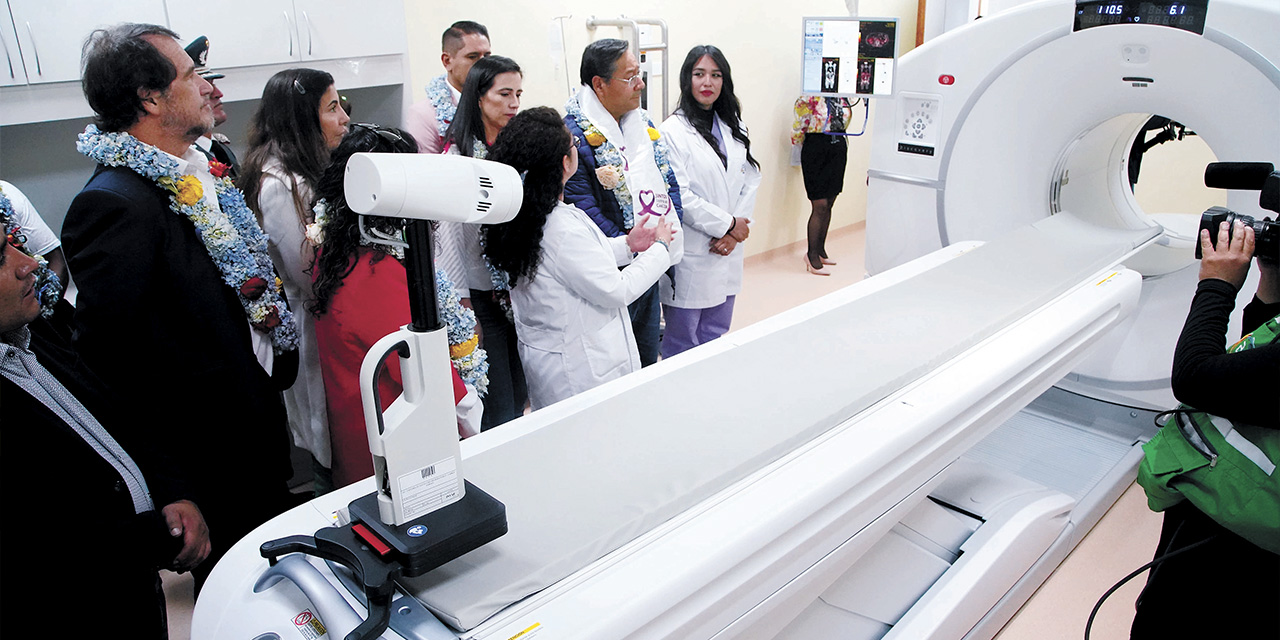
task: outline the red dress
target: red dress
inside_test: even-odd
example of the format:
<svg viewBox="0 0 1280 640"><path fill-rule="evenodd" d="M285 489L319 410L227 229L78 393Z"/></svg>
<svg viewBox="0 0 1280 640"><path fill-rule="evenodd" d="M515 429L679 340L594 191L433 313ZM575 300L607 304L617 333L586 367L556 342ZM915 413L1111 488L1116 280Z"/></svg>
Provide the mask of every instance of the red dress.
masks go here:
<svg viewBox="0 0 1280 640"><path fill-rule="evenodd" d="M373 473L359 385L359 372L365 356L375 342L410 322L408 295L407 272L399 261L376 250L362 247L357 252L355 268L332 295L327 312L316 320L315 328L328 409L334 487L339 488L369 476ZM402 389L401 375L398 358L390 358L378 384L381 402L384 408L398 397ZM467 391L458 373L453 370L453 387L455 402L461 401Z"/></svg>

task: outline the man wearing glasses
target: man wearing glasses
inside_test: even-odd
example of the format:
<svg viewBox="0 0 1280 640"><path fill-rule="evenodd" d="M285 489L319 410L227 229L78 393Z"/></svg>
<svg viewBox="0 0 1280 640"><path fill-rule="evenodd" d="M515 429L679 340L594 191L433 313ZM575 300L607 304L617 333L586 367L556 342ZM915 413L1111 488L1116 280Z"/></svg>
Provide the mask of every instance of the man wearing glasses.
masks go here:
<svg viewBox="0 0 1280 640"><path fill-rule="evenodd" d="M604 39L592 43L584 50L580 70L581 87L567 102L565 121L577 144L579 155L579 167L565 186L565 201L586 212L608 237L626 235L634 225L656 226L654 216L667 218L677 232L682 212L678 183L668 161L666 147L651 119L640 106L644 84L637 59L623 39ZM658 359L660 308L657 283L629 307L642 366L649 366ZM679 262L683 254L682 236L677 233L670 247L672 264Z"/></svg>

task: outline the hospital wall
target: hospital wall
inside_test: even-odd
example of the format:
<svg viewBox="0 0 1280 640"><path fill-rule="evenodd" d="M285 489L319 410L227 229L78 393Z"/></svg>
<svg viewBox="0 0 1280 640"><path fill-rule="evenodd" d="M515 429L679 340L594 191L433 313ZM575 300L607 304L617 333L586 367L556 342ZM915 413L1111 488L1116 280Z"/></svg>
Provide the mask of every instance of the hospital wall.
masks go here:
<svg viewBox="0 0 1280 640"><path fill-rule="evenodd" d="M423 99L426 82L442 72L439 35L454 21L468 19L484 23L490 31L493 53L514 58L524 71L522 108L545 105L561 110L572 88L577 88L581 50L594 39L619 36L619 29L602 26L593 33L586 28L587 19L658 18L668 22L670 43L669 86L672 107L679 96L678 73L686 53L695 45L712 44L722 49L732 67L735 89L743 108L743 118L750 128L753 154L761 164L763 178L757 202L751 240L745 244L750 255L803 240L809 207L799 166L791 166L790 139L794 101L801 91L801 19L806 16L848 16L844 0L736 0L732 2L691 2L687 0L651 0L606 4L592 0L512 1L508 0L412 0L406 3L411 83L406 92L415 100ZM835 201L833 229L865 219L866 179L870 145L868 138L851 138L844 194ZM859 13L864 16L899 17L900 55L915 45L917 0L860 0ZM551 31L563 34L563 62L554 64ZM850 127L861 128L860 106ZM649 110L657 122L661 111L651 102Z"/></svg>
<svg viewBox="0 0 1280 640"><path fill-rule="evenodd" d="M733 3L689 2L685 0L643 0L606 9L591 0L407 0L404 6L408 43L405 86L340 87L356 106L356 120L397 125L403 104L422 99L425 82L441 72L439 34L456 19L475 19L490 26L495 52L515 57L525 70L525 106L548 105L561 108L574 85L581 51L592 38L618 36L618 29L601 28L593 35L585 27L587 18L650 17L667 20L672 54L668 71L671 94L678 94L678 70L685 54L693 45L710 43L722 47L733 67L746 122L752 127L753 151L761 163L764 176L756 210L757 222L747 249L751 255L804 239L808 208L799 167L791 166L789 138L793 118L792 106L800 85L800 31L802 16L840 16L849 14L844 0L739 0ZM20 186L56 233L70 202L92 173L93 164L74 150L75 137L89 122L88 117L0 126L0 177ZM1136 198L1146 211L1199 212L1209 205L1226 203L1223 192L1206 192L1200 180L1204 164L1215 156L1197 137L1187 141L1157 146L1146 159ZM837 200L832 227L837 228L864 220L869 143L868 138L851 138L844 194ZM226 80L228 123L219 128L243 154L247 124L257 105L258 87L238 91ZM860 0L860 15L900 17L899 54L907 52L914 43L917 0ZM563 61L557 69L550 51L549 32L553 19L563 16L556 23L563 35ZM891 108L888 99L879 99L870 106L873 118L878 107Z"/></svg>

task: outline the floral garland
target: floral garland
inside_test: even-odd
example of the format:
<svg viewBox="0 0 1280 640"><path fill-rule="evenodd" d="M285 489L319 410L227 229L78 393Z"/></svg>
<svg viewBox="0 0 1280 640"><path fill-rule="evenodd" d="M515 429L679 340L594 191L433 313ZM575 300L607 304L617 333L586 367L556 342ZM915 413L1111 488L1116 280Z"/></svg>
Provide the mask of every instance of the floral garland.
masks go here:
<svg viewBox="0 0 1280 640"><path fill-rule="evenodd" d="M432 79L426 87L426 94L428 99L434 105L439 135L444 138L448 129L456 114L456 106L453 101L452 91L448 85L446 73Z"/></svg>
<svg viewBox="0 0 1280 640"><path fill-rule="evenodd" d="M488 366L486 350L478 347L479 338L475 331L476 323L474 312L463 306L452 282L444 270L437 269L435 275L438 307L445 323L448 338L450 357L464 382L476 389L478 395L483 398L487 393L488 380L487 376ZM314 222L306 227L306 237L318 247L325 239L325 228L330 221L325 200L319 200L313 208ZM371 242L362 237L360 244L390 255L403 263L404 259L404 248Z"/></svg>
<svg viewBox="0 0 1280 640"><path fill-rule="evenodd" d="M487 235L482 227L479 236L479 242L481 250L480 256L486 267L490 276L490 283L499 304L510 321L514 322L513 313L508 292L509 288L509 276L503 271L494 266L490 261L484 251L487 243L486 239ZM480 159L486 159L490 149L482 140L475 140L473 144L473 158Z"/></svg>
<svg viewBox="0 0 1280 640"><path fill-rule="evenodd" d="M292 314L282 296L282 285L267 250L268 238L259 227L254 215L245 203L243 195L232 183L223 164L216 162L209 163L220 211L210 206L197 177L180 173L178 160L154 146L142 142L126 132L104 133L91 123L78 138L77 150L102 165L127 168L156 183L170 194L170 209L191 221L211 258L220 271L223 281L235 290L252 327L270 334L275 354L297 349L299 341Z"/></svg>
<svg viewBox="0 0 1280 640"><path fill-rule="evenodd" d="M443 270L437 268L435 277L438 304L447 329L450 357L463 381L475 388L481 399L487 395L488 380L487 373L489 368L486 351L478 346L479 338L475 331L476 319L474 312L462 306L454 285Z"/></svg>
<svg viewBox="0 0 1280 640"><path fill-rule="evenodd" d="M62 298L63 288L59 278L48 265L48 261L41 255L31 254L24 246L27 240L22 228L15 218L11 202L0 187L0 224L4 229L6 242L34 259L38 265L35 274L34 291L41 308L41 317L48 318L53 314L55 305Z"/></svg>
<svg viewBox="0 0 1280 640"><path fill-rule="evenodd" d="M565 105L566 112L572 117L583 132L585 140L593 149L597 167L596 178L605 189L613 192L622 213L624 230L630 230L634 223L633 197L626 179L625 171L628 163L620 151L581 110L578 97L575 93ZM654 123L644 114L657 168L668 186L676 184L675 174L670 164L666 145Z"/></svg>

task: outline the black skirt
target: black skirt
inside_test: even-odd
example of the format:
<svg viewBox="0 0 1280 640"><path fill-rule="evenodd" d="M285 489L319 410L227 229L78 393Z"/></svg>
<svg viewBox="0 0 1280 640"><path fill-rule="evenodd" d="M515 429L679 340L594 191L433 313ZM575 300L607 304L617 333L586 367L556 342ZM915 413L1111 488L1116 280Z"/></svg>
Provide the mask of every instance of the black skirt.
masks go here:
<svg viewBox="0 0 1280 640"><path fill-rule="evenodd" d="M806 133L801 152L801 165L805 188L809 200L831 199L842 192L844 178L847 162L847 143L844 136L815 133Z"/></svg>

